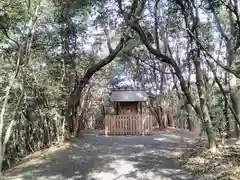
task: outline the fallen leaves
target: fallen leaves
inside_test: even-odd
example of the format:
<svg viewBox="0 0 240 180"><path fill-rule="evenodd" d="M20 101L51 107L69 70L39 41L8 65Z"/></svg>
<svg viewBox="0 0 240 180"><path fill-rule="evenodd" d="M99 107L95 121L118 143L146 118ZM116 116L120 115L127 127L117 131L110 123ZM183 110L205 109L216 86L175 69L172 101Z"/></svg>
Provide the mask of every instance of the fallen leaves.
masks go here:
<svg viewBox="0 0 240 180"><path fill-rule="evenodd" d="M214 153L213 153L206 148L203 143L196 143L193 147L186 149L186 151L177 158L177 161L180 165L189 170L195 175L198 177L201 177L201 179L212 180L239 180L240 178L240 146L239 144L229 145L225 145L219 146L218 151Z"/></svg>

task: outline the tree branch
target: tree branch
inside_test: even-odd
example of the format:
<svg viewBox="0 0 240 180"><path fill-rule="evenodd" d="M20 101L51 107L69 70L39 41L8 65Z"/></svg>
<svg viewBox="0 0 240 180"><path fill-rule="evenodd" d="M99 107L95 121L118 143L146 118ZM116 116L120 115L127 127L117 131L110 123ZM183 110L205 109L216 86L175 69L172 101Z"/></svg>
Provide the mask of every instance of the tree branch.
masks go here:
<svg viewBox="0 0 240 180"><path fill-rule="evenodd" d="M128 26L136 32L139 36L142 42L151 54L152 54L158 59L163 62L170 64L173 68L179 80L181 88L185 95L188 101L192 106L195 110L198 115L201 116L201 110L199 106L197 105L192 97L189 89L186 85L186 83L183 76L180 68L174 59L169 56L166 55L161 53L161 52L156 49L153 48L151 44L140 25L138 23L138 19L132 19L130 20L125 18L125 20ZM120 12L124 13L124 12L121 5L121 0L118 0L119 4ZM124 18L125 17L127 16L123 14Z"/></svg>
<svg viewBox="0 0 240 180"><path fill-rule="evenodd" d="M118 44L115 49L113 49L111 53L106 57L102 59L101 60L90 67L89 67L83 77L78 80L79 81L78 85L79 84L71 93L67 102L67 105L65 115L67 121L73 121L73 118L76 114L77 108L80 102L80 98L83 90L89 81L92 76L103 67L110 63L110 62L114 60L114 59L123 48L125 43L130 40L130 37L128 36L124 38L121 38Z"/></svg>
<svg viewBox="0 0 240 180"><path fill-rule="evenodd" d="M194 38L194 39L200 47L213 61L219 66L226 71L230 73L239 78L240 78L240 74L239 76L238 73L231 69L226 66L223 65L214 58L206 49L202 44L202 43L198 38L194 36L192 32L188 29L184 28L181 29L184 29L188 32L190 36Z"/></svg>
<svg viewBox="0 0 240 180"><path fill-rule="evenodd" d="M154 24L155 28L154 26L155 36L155 40L156 46L158 51L160 51L159 43L158 28L158 10L157 12L158 8L158 5L160 0L157 0L154 6Z"/></svg>

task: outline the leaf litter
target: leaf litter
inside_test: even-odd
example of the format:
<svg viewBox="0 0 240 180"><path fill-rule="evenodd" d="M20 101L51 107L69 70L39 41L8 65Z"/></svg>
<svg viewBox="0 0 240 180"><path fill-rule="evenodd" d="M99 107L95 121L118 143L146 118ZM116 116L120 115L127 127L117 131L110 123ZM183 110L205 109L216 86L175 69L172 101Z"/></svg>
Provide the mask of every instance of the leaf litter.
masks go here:
<svg viewBox="0 0 240 180"><path fill-rule="evenodd" d="M219 140L218 145L218 150L214 153L209 150L206 146L204 142L199 142L190 145L191 147L188 146L178 157L175 157L176 162L187 170L191 171L193 175L198 177L202 180L240 180L240 144L231 144L227 143L222 146Z"/></svg>

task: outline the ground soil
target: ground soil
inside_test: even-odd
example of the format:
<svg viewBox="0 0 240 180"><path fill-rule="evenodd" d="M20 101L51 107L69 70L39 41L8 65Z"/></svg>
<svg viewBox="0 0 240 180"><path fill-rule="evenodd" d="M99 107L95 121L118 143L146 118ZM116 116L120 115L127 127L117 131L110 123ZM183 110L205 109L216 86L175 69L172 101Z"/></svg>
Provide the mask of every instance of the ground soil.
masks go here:
<svg viewBox="0 0 240 180"><path fill-rule="evenodd" d="M199 178L192 176L190 172L181 167L174 162L173 157L175 157L186 148L187 144L197 141L193 134L183 131L169 129L165 131L155 131L153 135L147 136L111 136L107 137L98 132L86 132L82 138L78 139L73 139L72 142L56 147L49 148L49 149L32 155L21 164L5 172L4 178L8 180L64 180L142 180L193 180Z"/></svg>

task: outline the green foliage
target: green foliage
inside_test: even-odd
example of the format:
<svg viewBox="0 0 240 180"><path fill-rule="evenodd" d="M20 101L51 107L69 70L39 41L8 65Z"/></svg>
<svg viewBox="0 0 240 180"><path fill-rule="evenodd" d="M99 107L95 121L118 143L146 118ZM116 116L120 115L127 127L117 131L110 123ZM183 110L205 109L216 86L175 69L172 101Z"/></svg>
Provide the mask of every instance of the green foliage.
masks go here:
<svg viewBox="0 0 240 180"><path fill-rule="evenodd" d="M10 138L6 145L6 149L5 156L3 160L3 169L10 167L26 155L34 151L50 146L51 144L61 140L61 136L65 137L66 125L65 128L64 110L69 96L76 80L76 73L80 76L85 72L87 68L98 61L100 57L95 53L90 52L82 48L86 41L89 19L89 14L97 1L50 1L42 0L41 5L39 0L23 0L19 1L0 2L1 19L0 26L4 36L0 39L1 55L0 61L1 71L0 84L1 86L0 91L1 109L5 97L6 89L9 85L9 82L16 72L17 66L17 59L22 57L18 75L10 92L10 96L5 111L3 125L3 139L11 122L14 122L11 130ZM89 117L94 112L94 108L99 108L99 99L90 98L92 106L89 108L89 112L83 116ZM20 33L20 31L25 32L29 29L33 28L31 21L35 22L33 33ZM23 46L23 52L11 41L13 39ZM101 77L98 81L100 84L104 84L104 78L105 74L100 73ZM98 98L99 96L99 89L93 90ZM71 7L65 6L67 2ZM24 27L26 23L30 27ZM106 68L105 73L109 73ZM29 53L25 52L30 49ZM5 27L1 27L2 23ZM64 11L65 14L60 14Z"/></svg>
<svg viewBox="0 0 240 180"><path fill-rule="evenodd" d="M0 16L5 16L5 19L2 19L0 20L7 24L8 24L8 26L16 24L21 21L24 20L27 9L26 10L27 5L27 1L26 0L22 0L18 1L11 0L9 1L4 1L0 3Z"/></svg>

